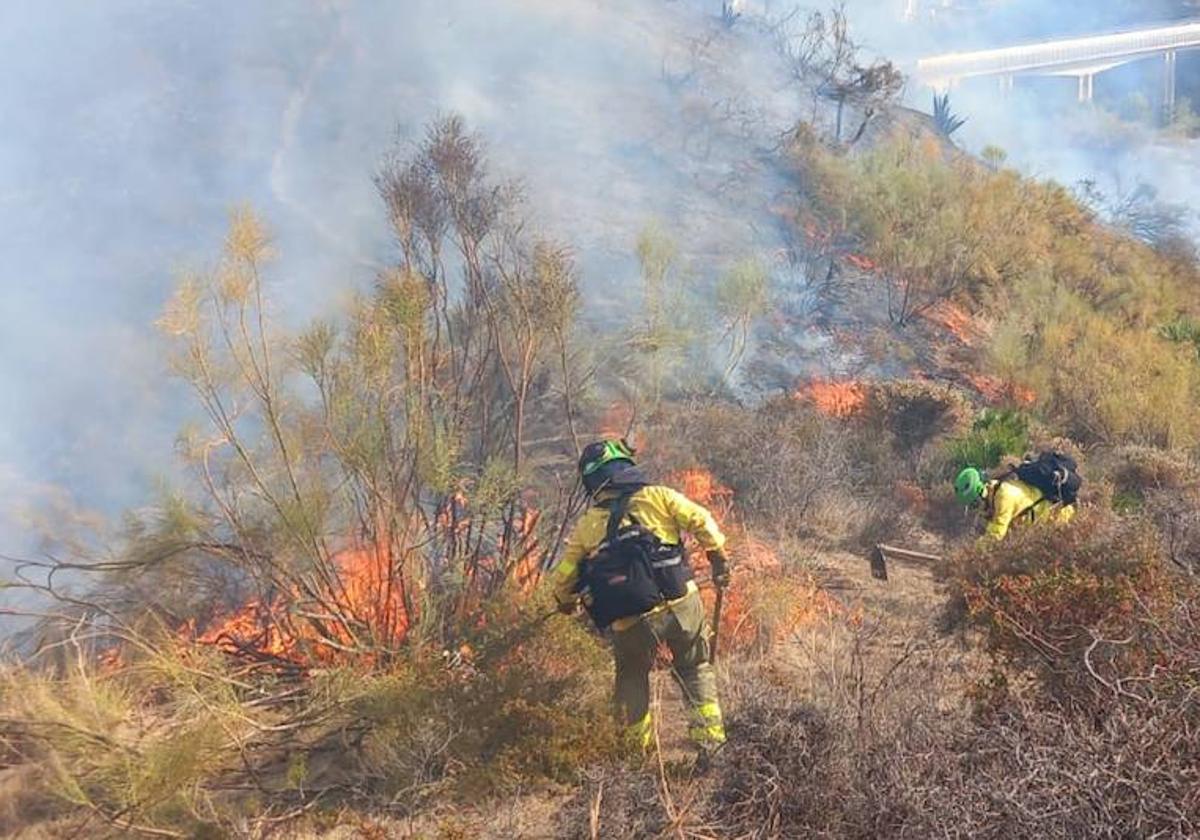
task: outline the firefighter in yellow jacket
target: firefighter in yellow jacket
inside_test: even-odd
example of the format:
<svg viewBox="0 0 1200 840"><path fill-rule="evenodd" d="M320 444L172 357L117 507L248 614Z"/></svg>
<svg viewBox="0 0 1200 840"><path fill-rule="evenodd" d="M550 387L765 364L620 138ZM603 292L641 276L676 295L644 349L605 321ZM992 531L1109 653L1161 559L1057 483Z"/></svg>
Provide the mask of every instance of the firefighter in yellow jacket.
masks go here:
<svg viewBox="0 0 1200 840"><path fill-rule="evenodd" d="M724 588L729 580L724 536L709 511L673 489L648 482L634 462L633 451L624 440L602 440L584 447L579 463L580 475L592 502L570 534L562 560L555 568L555 596L563 613L572 613L581 602L599 627L611 627L616 676L614 698L629 743L644 750L652 741L649 676L659 644L664 642L672 654L673 673L690 711L689 736L704 753L713 751L726 740L709 648L710 631L701 599L682 545L682 533L690 533L707 553L716 585Z"/></svg>
<svg viewBox="0 0 1200 840"><path fill-rule="evenodd" d="M960 502L970 507L982 506L987 521L983 539L1003 540L1014 523L1051 521L1063 523L1069 521L1075 513L1075 506L1055 503L1046 497L1042 490L1011 475L989 480L977 468L967 467L959 473L955 481L955 493Z"/></svg>

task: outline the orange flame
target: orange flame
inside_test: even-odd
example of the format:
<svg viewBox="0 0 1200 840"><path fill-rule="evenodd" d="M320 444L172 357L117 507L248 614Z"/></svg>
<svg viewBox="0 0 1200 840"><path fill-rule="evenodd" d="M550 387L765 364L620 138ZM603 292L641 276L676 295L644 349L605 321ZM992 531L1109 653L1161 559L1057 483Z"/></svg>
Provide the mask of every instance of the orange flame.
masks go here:
<svg viewBox="0 0 1200 840"><path fill-rule="evenodd" d="M692 468L668 476L668 483L677 487L692 500L709 508L727 535L735 574L733 582L724 595L719 631L722 648L744 650L753 646L763 649L775 639L815 619L819 612L828 608L828 597L811 581L797 578L784 570L782 561L771 547L749 535L736 518L733 506L734 492L705 468ZM700 580L711 576L708 558L688 536L689 556ZM715 590L707 586L701 593L711 616L715 598Z"/></svg>
<svg viewBox="0 0 1200 840"><path fill-rule="evenodd" d="M543 562L545 555L540 544L535 535L537 525L541 515L539 511L531 507L526 510L517 525L515 542L519 550L513 565L512 578L521 594L530 595L540 580Z"/></svg>
<svg viewBox="0 0 1200 840"><path fill-rule="evenodd" d="M114 645L105 649L98 654L97 661L97 665L100 673L107 675L112 674L121 669L126 664L123 650L120 645Z"/></svg>
<svg viewBox="0 0 1200 840"><path fill-rule="evenodd" d="M710 471L702 468L695 468L681 471L669 477L669 483L680 488L681 492L694 501L711 509L719 520L731 511L733 491L720 482Z"/></svg>
<svg viewBox="0 0 1200 840"><path fill-rule="evenodd" d="M368 646L373 649L393 647L404 641L413 619L405 603L403 582L392 565L390 552L381 546L346 550L332 557L333 577L313 586L316 595L294 593L292 598L253 599L198 634L191 621L180 630L182 637L217 647L229 654L285 662L304 667L339 660L347 653ZM302 605L316 601L311 608L297 606L294 614L288 610L288 603ZM366 654L364 662L374 661L374 655Z"/></svg>
<svg viewBox="0 0 1200 840"><path fill-rule="evenodd" d="M815 379L800 388L796 395L798 399L812 404L818 411L831 417L848 418L859 414L865 409L868 396L868 389L864 383L850 380L839 381Z"/></svg>
<svg viewBox="0 0 1200 840"><path fill-rule="evenodd" d="M1037 394L1033 389L1014 383L1005 381L997 377L980 374L968 374L967 379L976 390L990 403L998 405L1010 404L1020 407L1029 407L1037 402Z"/></svg>
<svg viewBox="0 0 1200 840"><path fill-rule="evenodd" d="M960 306L950 301L939 301L921 314L924 319L948 332L959 342L966 347L974 346L983 335L983 331L976 318Z"/></svg>
<svg viewBox="0 0 1200 840"><path fill-rule="evenodd" d="M415 620L420 584L403 572L386 543L343 550L331 557L330 572L311 575L290 590L268 598L255 599L222 616L200 631L191 621L178 630L181 639L214 646L231 655L275 665L288 665L303 668L334 662L352 662L370 667L379 660L379 655L403 645ZM540 579L545 553L537 533L540 511L526 505L496 544L495 552L477 558L471 569L468 582L503 579L514 583L520 593L530 594ZM470 542L472 524L467 497L460 493L449 499L435 518L437 530L448 542ZM468 586L466 609L476 606L480 594Z"/></svg>
<svg viewBox="0 0 1200 840"><path fill-rule="evenodd" d="M879 267L877 263L864 255L854 254L847 254L844 259L853 266L861 271L870 272L877 271Z"/></svg>

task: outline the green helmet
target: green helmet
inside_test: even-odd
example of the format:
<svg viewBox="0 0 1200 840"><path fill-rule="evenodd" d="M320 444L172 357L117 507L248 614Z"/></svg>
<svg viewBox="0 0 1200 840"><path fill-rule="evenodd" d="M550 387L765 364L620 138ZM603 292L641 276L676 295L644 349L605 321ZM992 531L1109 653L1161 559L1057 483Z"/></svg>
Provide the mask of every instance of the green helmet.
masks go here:
<svg viewBox="0 0 1200 840"><path fill-rule="evenodd" d="M623 439L607 439L590 444L583 449L578 466L579 471L582 477L586 478L594 473L606 464L616 461L625 461L633 464L634 449Z"/></svg>
<svg viewBox="0 0 1200 840"><path fill-rule="evenodd" d="M974 504L983 497L986 484L983 474L978 468L968 467L959 472L954 483L956 497L961 503L968 506Z"/></svg>

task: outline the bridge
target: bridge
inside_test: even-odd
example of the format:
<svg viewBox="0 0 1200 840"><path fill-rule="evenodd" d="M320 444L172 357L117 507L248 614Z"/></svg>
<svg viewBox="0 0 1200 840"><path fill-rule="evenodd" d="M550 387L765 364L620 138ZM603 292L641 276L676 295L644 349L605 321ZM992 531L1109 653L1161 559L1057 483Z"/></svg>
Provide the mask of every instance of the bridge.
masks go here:
<svg viewBox="0 0 1200 840"><path fill-rule="evenodd" d="M1078 97L1080 102L1092 102L1095 76L1119 66L1153 56L1162 56L1164 64L1163 100L1164 114L1169 118L1174 112L1176 97L1176 56L1178 51L1200 47L1200 21L1117 33L1073 38L982 51L946 54L918 60L916 76L922 83L941 91L948 90L964 79L980 77L998 77L1002 92L1012 91L1016 76L1065 76L1078 78Z"/></svg>

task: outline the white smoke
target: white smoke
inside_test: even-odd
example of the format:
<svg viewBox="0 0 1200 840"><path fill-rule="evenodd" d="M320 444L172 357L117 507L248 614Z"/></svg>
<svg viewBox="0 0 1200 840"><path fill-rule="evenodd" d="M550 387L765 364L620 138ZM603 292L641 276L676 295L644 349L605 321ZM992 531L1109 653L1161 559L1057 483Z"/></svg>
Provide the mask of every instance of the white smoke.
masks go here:
<svg viewBox="0 0 1200 840"><path fill-rule="evenodd" d="M414 0L385 4L362 0L316 4L214 0L160 4L143 0L69 1L6 7L0 42L7 70L0 103L7 127L0 141L0 252L5 253L0 356L0 463L11 478L0 504L5 552L32 550L34 537L14 512L44 482L111 515L143 500L156 480L174 473L171 440L191 409L186 392L169 382L152 323L173 285L175 268L211 266L229 207L245 202L261 210L274 230L281 259L268 278L277 315L294 322L326 309L350 289L365 287L392 254L386 220L372 186L371 174L393 141L416 142L429 119L457 110L487 139L496 175L523 179L536 225L576 246L587 283L610 296L633 278L633 240L652 219L678 239L695 272L710 272L756 248L775 245L768 205L779 186L769 162L770 148L793 117L791 99L770 51L755 47L753 35L725 27L718 2L706 0Z"/></svg>

